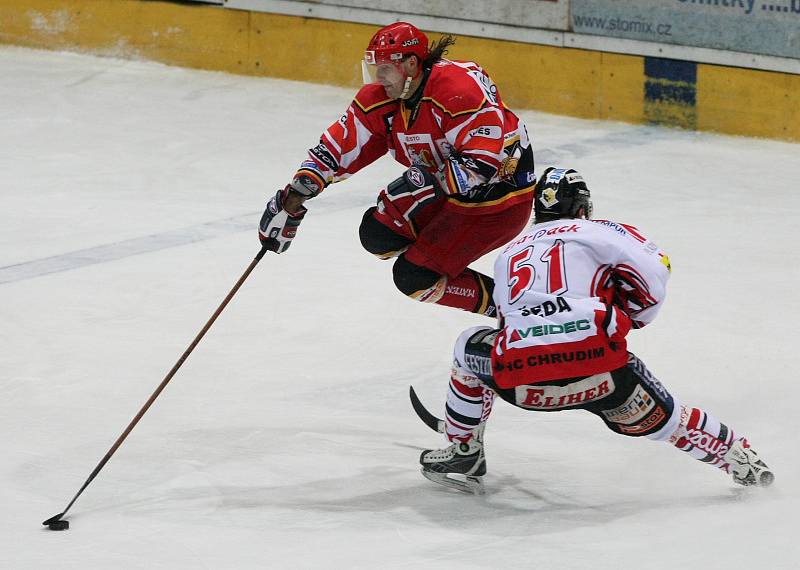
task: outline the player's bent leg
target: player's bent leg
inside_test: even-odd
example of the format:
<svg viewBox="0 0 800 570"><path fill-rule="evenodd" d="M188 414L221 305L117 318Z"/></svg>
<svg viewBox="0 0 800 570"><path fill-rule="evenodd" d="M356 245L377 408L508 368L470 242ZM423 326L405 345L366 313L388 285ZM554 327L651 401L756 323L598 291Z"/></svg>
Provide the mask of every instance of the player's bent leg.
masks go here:
<svg viewBox="0 0 800 570"><path fill-rule="evenodd" d="M407 255L402 255L394 262L393 275L396 287L410 298L423 302L433 303L493 317L497 312L492 298L494 284L490 277L468 268L454 278L449 278L431 269L410 261Z"/></svg>
<svg viewBox="0 0 800 570"><path fill-rule="evenodd" d="M717 467L733 476L735 482L740 484L765 486L772 483L775 475L750 447L746 439L735 435L734 431L707 412L699 408L681 405L662 385L636 356L629 353L628 365L611 373L619 391L616 397L593 411L602 417L608 427L618 433L630 436L644 436L651 440L668 442L701 462Z"/></svg>
<svg viewBox="0 0 800 570"><path fill-rule="evenodd" d="M452 307L487 316L493 318L497 316L497 309L493 299L494 281L491 277L471 269L467 268L454 278L448 278L444 294L437 304Z"/></svg>
<svg viewBox="0 0 800 570"><path fill-rule="evenodd" d="M478 440L482 440L482 427L488 419L492 409L495 393L487 387L482 379L491 375L491 343L496 335L497 331L488 327L473 327L463 332L456 342L450 382L446 400L445 417L445 433L449 441L467 442L474 437Z"/></svg>
<svg viewBox="0 0 800 570"><path fill-rule="evenodd" d="M659 440L673 432L678 425L680 413L680 406L672 396L635 355L628 353L628 364L610 373L615 387L612 396L603 401L587 408L601 418L611 430L622 435L637 437L645 436L651 439Z"/></svg>
<svg viewBox="0 0 800 570"><path fill-rule="evenodd" d="M445 448L425 450L420 457L423 475L434 482L463 491L477 493L482 492L482 484L479 478L487 473L483 442L483 429L491 411L495 393L485 386L482 379L491 374L491 346L497 330L486 327L474 327L462 333L456 343L450 383L446 400L445 433L451 444Z"/></svg>
<svg viewBox="0 0 800 570"><path fill-rule="evenodd" d="M497 311L492 299L494 282L491 278L468 268L471 263L512 239L527 225L532 203L525 197L520 202L495 210L496 206L472 208L451 199L446 200L430 219L419 225L420 230L413 243L403 255L408 264L427 269L447 278L416 289L401 289L409 295L419 299L492 317L496 316ZM404 264L396 266L396 273L403 273L413 268Z"/></svg>
<svg viewBox="0 0 800 570"><path fill-rule="evenodd" d="M413 299L421 302L436 303L444 294L447 280L444 276L430 269L415 264L408 261L405 255L400 255L393 264L393 278L395 285L400 292Z"/></svg>
<svg viewBox="0 0 800 570"><path fill-rule="evenodd" d="M382 259L387 259L398 256L406 250L413 241L393 231L374 217L377 207L371 207L364 214L359 229L359 236L363 247L369 252Z"/></svg>

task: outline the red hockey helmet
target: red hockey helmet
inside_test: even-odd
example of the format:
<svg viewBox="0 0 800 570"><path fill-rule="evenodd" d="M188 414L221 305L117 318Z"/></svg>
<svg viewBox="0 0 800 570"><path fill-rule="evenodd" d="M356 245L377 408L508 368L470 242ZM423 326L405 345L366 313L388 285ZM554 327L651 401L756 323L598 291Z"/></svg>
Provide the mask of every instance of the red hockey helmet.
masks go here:
<svg viewBox="0 0 800 570"><path fill-rule="evenodd" d="M365 52L365 63L372 65L390 63L398 63L410 55L416 55L422 62L428 54L428 39L426 35L413 25L405 22L397 22L379 29L371 39Z"/></svg>

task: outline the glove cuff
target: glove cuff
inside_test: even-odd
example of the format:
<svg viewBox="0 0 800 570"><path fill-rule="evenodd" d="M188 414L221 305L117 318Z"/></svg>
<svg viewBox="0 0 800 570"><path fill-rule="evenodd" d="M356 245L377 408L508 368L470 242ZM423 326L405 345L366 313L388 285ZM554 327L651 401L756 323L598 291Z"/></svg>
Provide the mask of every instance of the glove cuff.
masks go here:
<svg viewBox="0 0 800 570"><path fill-rule="evenodd" d="M301 168L295 174L290 184L292 190L306 198L311 198L319 194L325 188L325 182L320 173L311 169Z"/></svg>

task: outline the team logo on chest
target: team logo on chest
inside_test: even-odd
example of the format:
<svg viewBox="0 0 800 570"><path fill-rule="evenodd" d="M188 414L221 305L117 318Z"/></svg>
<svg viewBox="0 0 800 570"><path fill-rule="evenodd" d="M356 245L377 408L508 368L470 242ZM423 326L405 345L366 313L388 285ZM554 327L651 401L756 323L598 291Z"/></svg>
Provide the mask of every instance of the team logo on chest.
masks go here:
<svg viewBox="0 0 800 570"><path fill-rule="evenodd" d="M397 139L402 149L411 164L422 167L433 168L440 169L444 163L444 158L446 155L443 151L444 147L441 143L446 143L446 141L434 141L430 134L426 133L413 134L397 133Z"/></svg>

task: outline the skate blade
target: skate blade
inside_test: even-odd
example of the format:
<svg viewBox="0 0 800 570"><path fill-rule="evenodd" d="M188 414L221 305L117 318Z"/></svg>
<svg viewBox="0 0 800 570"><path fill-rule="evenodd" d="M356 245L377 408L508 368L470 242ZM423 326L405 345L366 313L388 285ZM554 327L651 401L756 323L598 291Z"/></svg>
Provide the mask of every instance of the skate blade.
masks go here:
<svg viewBox="0 0 800 570"><path fill-rule="evenodd" d="M422 468L421 472L424 477L431 481L446 487L452 488L465 493L476 495L484 495L485 491L482 479L479 477L456 474L445 474L428 471Z"/></svg>
<svg viewBox="0 0 800 570"><path fill-rule="evenodd" d="M747 487L769 487L774 481L774 474L769 470L761 470L756 472L751 471L745 478L734 477L734 481L738 484Z"/></svg>

